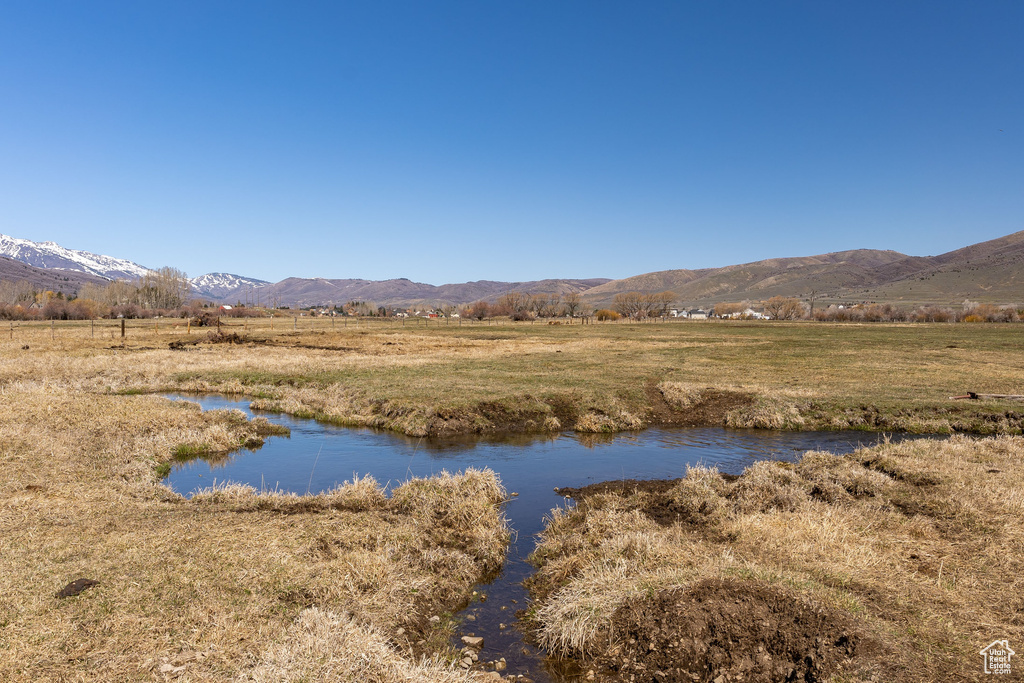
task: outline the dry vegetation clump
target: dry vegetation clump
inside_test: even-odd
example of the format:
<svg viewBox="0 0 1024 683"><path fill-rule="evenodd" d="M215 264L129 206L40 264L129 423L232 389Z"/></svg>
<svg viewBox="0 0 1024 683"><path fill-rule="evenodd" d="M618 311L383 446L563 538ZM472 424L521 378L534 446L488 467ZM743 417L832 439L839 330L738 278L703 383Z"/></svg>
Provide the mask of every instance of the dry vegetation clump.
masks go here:
<svg viewBox="0 0 1024 683"><path fill-rule="evenodd" d="M750 428L784 430L798 430L806 426L806 422L796 404L792 400L772 392L758 395L752 404L729 412L725 417L725 426L736 428Z"/></svg>
<svg viewBox="0 0 1024 683"><path fill-rule="evenodd" d="M375 628L360 625L346 615L311 607L301 612L282 643L268 650L257 665L239 675L235 680L262 683L295 683L307 681L334 681L350 683L459 683L467 680L466 674L452 668L450 664L434 660L396 657L395 644L386 634Z"/></svg>
<svg viewBox="0 0 1024 683"><path fill-rule="evenodd" d="M701 465L695 466L687 465L686 476L680 479L667 493L671 509L687 520L698 520L705 523L719 520L728 508L727 498L729 487L716 468L710 468Z"/></svg>
<svg viewBox="0 0 1024 683"><path fill-rule="evenodd" d="M200 411L197 405L146 396L91 395L58 383L9 382L2 388L0 422L0 680L129 680L174 678L185 681L242 679L315 680L322 674L348 676L340 680L463 680L442 661L423 661L422 656L447 650L445 620L435 628L428 618L455 609L482 575L499 565L508 534L499 506L504 491L492 471L475 471L407 484L416 494L389 499L372 478L359 479L321 495L304 496L226 485L187 500L160 485L155 470L188 443L190 450L219 451L254 443L269 427L264 421L248 421L237 411ZM76 596L59 599L57 592L78 578L96 581Z"/></svg>
<svg viewBox="0 0 1024 683"><path fill-rule="evenodd" d="M647 426L641 417L621 408L616 408L609 414L603 411L589 411L579 417L574 427L574 431L586 433L609 433L641 429Z"/></svg>
<svg viewBox="0 0 1024 683"><path fill-rule="evenodd" d="M841 457L810 452L795 464L759 462L733 481L708 468L692 468L679 482L633 482L626 486L595 485L573 492L577 505L553 512L533 559L540 569L529 585L535 601L530 616L537 638L548 648L582 660L607 680L711 681L720 676L750 681L823 680L971 680L983 678L978 651L995 639L1023 640L1024 501L1018 483L1024 475L1024 438L951 439L889 443Z"/></svg>
<svg viewBox="0 0 1024 683"><path fill-rule="evenodd" d="M658 388L662 394L667 403L677 410L685 410L697 404L701 403L704 397L710 389L709 387L699 387L679 382L673 382L668 381L659 383Z"/></svg>

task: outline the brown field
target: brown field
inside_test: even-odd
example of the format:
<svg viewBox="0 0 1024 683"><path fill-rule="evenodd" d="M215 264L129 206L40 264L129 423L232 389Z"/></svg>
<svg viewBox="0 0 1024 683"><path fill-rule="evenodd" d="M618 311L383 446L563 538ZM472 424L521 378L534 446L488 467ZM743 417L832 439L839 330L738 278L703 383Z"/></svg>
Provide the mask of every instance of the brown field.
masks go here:
<svg viewBox="0 0 1024 683"><path fill-rule="evenodd" d="M380 427L415 435L503 431L612 431L661 424L852 428L995 434L1020 434L1024 406L1010 401L950 401L947 396L967 392L1019 394L1023 374L1018 326L707 323L564 325L359 322L301 318L235 322L216 339L179 321L130 321L124 341L115 323L14 324L0 339L0 680L457 680L446 651L448 617L479 578L501 563L507 536L499 505L504 491L490 472L409 483L386 496L368 479L316 497L228 488L186 500L159 485L157 472L178 453L223 452L261 438L269 426L228 413L206 413L144 394L168 390L228 392L250 396L257 406L348 424ZM933 674L962 655L990 626L1019 641L1020 625L1002 616L1013 602L994 597L997 582L1018 594L1019 554L1019 441L1005 438L979 446L963 439L941 446L886 446L909 470L939 482L915 487L884 469L867 467L879 488L873 495L821 500L794 479L790 509L749 510L734 487L710 492L711 531L649 525L630 500L605 506L635 521L622 532L640 534L620 547L614 528L594 538L600 557L643 558L644 567L584 563L543 584L544 602L584 575L587 589L601 594L594 608L604 619L611 604L601 591L631 591L635 576L664 572L663 556L691 559L653 589L690 586L698 577L766 581L830 609L851 612L868 642L910 648L907 662ZM598 619L578 634L543 635L554 648L588 656L608 626ZM100 582L76 597L57 599L56 592L78 577ZM843 560L826 572L821 557Z"/></svg>
<svg viewBox="0 0 1024 683"><path fill-rule="evenodd" d="M259 407L349 424L385 428L413 435L499 431L619 431L686 419L679 408L707 423L744 427L855 429L943 433L1019 434L1024 423L1024 403L1008 401L950 401L949 396L967 393L1018 394L1024 384L1020 327L1014 324L850 324L723 321L573 325L408 322L298 318L225 322L219 344L211 342L206 328L187 330L182 320L130 321L123 349L116 321L104 321L94 332L89 323L15 324L3 349L5 380L69 381L84 392L129 393L168 390L227 392L252 396ZM167 347L173 342L186 344L176 351Z"/></svg>

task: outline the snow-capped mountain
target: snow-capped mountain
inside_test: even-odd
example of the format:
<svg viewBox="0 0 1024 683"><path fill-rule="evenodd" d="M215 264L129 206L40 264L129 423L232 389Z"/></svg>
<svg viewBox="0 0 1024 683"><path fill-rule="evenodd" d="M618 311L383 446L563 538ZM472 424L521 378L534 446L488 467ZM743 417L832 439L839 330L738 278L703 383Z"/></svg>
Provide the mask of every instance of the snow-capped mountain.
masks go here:
<svg viewBox="0 0 1024 683"><path fill-rule="evenodd" d="M254 289L271 285L267 281L226 273L214 272L190 279L193 289L193 296L205 297L218 300L240 289Z"/></svg>
<svg viewBox="0 0 1024 683"><path fill-rule="evenodd" d="M38 268L70 270L92 274L108 279L135 279L153 271L134 262L84 251L68 249L51 241L43 242L36 242L0 234L0 254Z"/></svg>

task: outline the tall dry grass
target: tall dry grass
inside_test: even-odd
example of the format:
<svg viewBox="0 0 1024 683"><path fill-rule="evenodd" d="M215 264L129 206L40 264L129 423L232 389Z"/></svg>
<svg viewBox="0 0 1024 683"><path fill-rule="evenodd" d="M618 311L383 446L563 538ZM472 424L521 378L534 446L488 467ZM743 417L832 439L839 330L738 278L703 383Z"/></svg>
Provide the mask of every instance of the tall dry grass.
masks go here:
<svg viewBox="0 0 1024 683"><path fill-rule="evenodd" d="M861 623L884 647L873 666L892 681L969 680L982 678L978 651L996 638L1022 639L1024 544L1024 498L1019 483L1024 475L1024 439L1009 436L981 440L955 436L947 440L888 443L843 457L809 452L796 464L761 462L749 468L737 481L725 481L713 469L693 468L668 493L596 494L576 506L553 511L534 557L540 569L531 586L536 603L531 615L541 642L553 650L586 659L615 647L611 618L620 606L641 596L711 578L742 577L795 589L819 604L843 610ZM679 514L679 522L660 526L644 511L669 506ZM841 680L861 680L855 669Z"/></svg>

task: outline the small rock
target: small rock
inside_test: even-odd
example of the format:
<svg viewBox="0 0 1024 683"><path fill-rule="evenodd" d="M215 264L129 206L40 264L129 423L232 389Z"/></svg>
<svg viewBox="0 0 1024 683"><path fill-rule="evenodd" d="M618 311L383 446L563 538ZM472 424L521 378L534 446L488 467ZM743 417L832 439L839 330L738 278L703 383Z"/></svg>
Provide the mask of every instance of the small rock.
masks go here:
<svg viewBox="0 0 1024 683"><path fill-rule="evenodd" d="M430 624L434 624L435 625L439 623L440 621L440 617L436 615L432 615L428 620Z"/></svg>
<svg viewBox="0 0 1024 683"><path fill-rule="evenodd" d="M589 670L586 675L586 680L592 681L595 680L596 675L595 674L594 670Z"/></svg>
<svg viewBox="0 0 1024 683"><path fill-rule="evenodd" d="M472 622L476 620L476 616L471 614L465 616L465 620Z"/></svg>
<svg viewBox="0 0 1024 683"><path fill-rule="evenodd" d="M499 629L501 630L505 630L507 627L508 626L504 623L499 623Z"/></svg>
<svg viewBox="0 0 1024 683"><path fill-rule="evenodd" d="M507 665L506 661L504 657L503 657L498 660L494 662L495 671L502 671L506 669Z"/></svg>
<svg viewBox="0 0 1024 683"><path fill-rule="evenodd" d="M483 647L484 640L483 637L469 636L464 636L460 639L465 645L471 648L479 650Z"/></svg>

